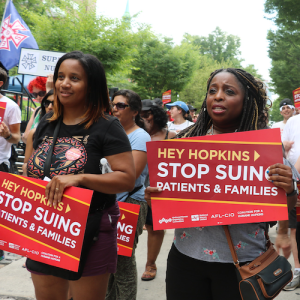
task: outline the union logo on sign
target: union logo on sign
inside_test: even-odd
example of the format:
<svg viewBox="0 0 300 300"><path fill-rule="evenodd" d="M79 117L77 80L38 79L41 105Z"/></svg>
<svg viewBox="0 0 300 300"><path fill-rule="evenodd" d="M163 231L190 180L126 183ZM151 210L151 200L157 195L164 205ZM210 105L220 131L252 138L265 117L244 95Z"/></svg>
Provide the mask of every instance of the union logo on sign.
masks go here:
<svg viewBox="0 0 300 300"><path fill-rule="evenodd" d="M0 50L6 50L10 51L10 47L9 42L11 40L17 49L24 40L30 36L28 36L20 33L17 31L29 31L29 30L25 28L18 18L12 23L10 23L11 15L9 15L3 22L0 35Z"/></svg>

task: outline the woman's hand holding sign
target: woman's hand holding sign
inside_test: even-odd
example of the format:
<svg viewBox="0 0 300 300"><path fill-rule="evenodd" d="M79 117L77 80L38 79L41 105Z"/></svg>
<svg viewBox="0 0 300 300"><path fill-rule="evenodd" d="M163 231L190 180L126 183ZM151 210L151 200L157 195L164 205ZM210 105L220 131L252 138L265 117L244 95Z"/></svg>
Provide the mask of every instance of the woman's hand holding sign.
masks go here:
<svg viewBox="0 0 300 300"><path fill-rule="evenodd" d="M60 175L53 177L46 187L45 195L50 205L56 207L62 200L63 193L65 188L72 186L79 186L80 184L80 175L76 175L70 174L68 175Z"/></svg>
<svg viewBox="0 0 300 300"><path fill-rule="evenodd" d="M288 209L290 210L295 206L297 199L297 193L293 194L295 188L294 186L294 182L292 176L292 171L290 167L280 163L278 163L273 165L268 168L268 172L269 180L276 186L281 188L285 190L286 194L288 195L287 199ZM289 196L289 194L292 194L292 195Z"/></svg>
<svg viewBox="0 0 300 300"><path fill-rule="evenodd" d="M148 186L145 190L145 200L146 200L149 207L151 207L151 193L157 193L162 192L162 189L158 188L159 187L154 187Z"/></svg>

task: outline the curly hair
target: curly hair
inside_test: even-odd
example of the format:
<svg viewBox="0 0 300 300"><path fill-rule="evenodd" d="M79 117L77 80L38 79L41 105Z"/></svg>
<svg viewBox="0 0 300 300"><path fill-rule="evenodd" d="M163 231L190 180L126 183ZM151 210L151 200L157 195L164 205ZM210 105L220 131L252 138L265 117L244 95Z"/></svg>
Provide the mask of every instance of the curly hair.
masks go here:
<svg viewBox="0 0 300 300"><path fill-rule="evenodd" d="M45 91L46 91L46 85L47 79L48 78L39 76L30 81L27 87L27 88L31 94L33 91L33 87L39 88L40 90Z"/></svg>
<svg viewBox="0 0 300 300"><path fill-rule="evenodd" d="M262 129L266 127L268 116L268 110L267 103L268 97L264 83L260 80L255 78L243 69L228 68L226 69L218 69L211 73L207 83L207 91L209 89L211 82L215 75L221 72L227 72L234 75L245 92L245 95L243 101L243 107L240 124L237 131L245 131ZM212 123L211 117L208 115L206 103L207 97L207 93L201 108L198 119L195 124L180 132L177 137L202 136L206 134Z"/></svg>
<svg viewBox="0 0 300 300"><path fill-rule="evenodd" d="M166 127L166 125L168 121L168 117L165 110L160 106L155 105L151 107L150 110L152 112L153 116L153 122L158 126L159 130L161 130Z"/></svg>

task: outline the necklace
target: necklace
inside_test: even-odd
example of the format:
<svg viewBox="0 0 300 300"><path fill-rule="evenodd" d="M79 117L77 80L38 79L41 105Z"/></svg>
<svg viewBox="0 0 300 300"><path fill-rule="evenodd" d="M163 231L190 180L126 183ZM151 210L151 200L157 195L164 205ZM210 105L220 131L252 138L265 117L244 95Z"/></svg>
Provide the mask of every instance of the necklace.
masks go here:
<svg viewBox="0 0 300 300"><path fill-rule="evenodd" d="M206 135L214 135L214 130L213 123L212 125L208 130ZM233 132L237 132L239 130L237 129Z"/></svg>
<svg viewBox="0 0 300 300"><path fill-rule="evenodd" d="M213 130L213 123L212 125L208 130L206 135L214 135Z"/></svg>

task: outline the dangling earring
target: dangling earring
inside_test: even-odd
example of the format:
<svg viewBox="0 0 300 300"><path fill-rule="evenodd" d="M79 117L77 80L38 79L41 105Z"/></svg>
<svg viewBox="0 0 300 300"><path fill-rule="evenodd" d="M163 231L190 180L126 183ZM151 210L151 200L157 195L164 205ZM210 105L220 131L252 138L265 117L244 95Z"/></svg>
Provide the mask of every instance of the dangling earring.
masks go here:
<svg viewBox="0 0 300 300"><path fill-rule="evenodd" d="M133 121L135 124L135 116L133 116Z"/></svg>

